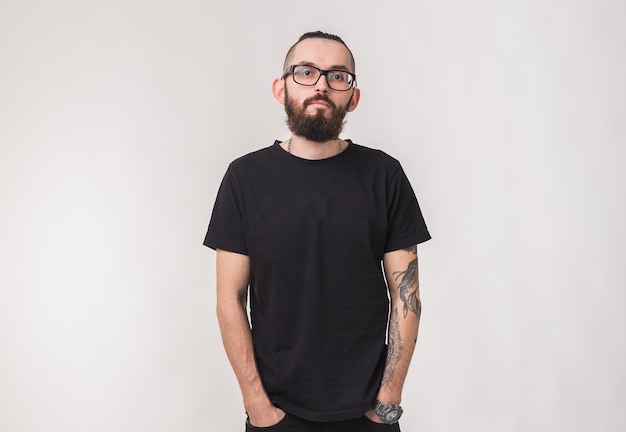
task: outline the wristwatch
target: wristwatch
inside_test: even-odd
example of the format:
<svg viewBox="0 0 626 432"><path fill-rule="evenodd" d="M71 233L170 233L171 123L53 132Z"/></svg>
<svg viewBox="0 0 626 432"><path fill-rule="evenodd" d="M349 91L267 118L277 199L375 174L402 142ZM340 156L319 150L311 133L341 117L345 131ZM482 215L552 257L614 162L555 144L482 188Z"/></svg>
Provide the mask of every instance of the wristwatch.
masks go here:
<svg viewBox="0 0 626 432"><path fill-rule="evenodd" d="M375 413L382 419L385 424L393 424L397 423L403 412L403 410L400 405L396 404L386 405L379 401L380 400L375 399L372 408Z"/></svg>

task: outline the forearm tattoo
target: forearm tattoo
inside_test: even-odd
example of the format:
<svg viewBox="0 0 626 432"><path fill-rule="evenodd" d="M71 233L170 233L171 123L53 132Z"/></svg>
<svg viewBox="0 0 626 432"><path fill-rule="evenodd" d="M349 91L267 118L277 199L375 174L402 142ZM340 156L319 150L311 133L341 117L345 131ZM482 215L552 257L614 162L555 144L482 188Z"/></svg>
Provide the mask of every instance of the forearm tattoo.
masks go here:
<svg viewBox="0 0 626 432"><path fill-rule="evenodd" d="M418 294L418 273L417 250L417 245L404 249L408 252L415 255L415 258L409 262L407 269L403 271L396 271L393 274L397 280L401 278L398 288L399 288L399 296L403 303L403 310L404 318L407 317L409 310L416 314L419 320L421 313L421 305Z"/></svg>
<svg viewBox="0 0 626 432"><path fill-rule="evenodd" d="M388 339L388 348L386 362L382 380L381 386L385 386L391 382L401 355L401 353L403 348L401 338L399 324L399 316L398 309L394 308L390 316Z"/></svg>

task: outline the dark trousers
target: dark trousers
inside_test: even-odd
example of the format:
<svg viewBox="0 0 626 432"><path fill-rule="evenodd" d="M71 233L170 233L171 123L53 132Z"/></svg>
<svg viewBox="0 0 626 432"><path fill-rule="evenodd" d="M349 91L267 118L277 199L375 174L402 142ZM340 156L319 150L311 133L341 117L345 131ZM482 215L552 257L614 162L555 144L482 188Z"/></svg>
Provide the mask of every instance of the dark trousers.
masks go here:
<svg viewBox="0 0 626 432"><path fill-rule="evenodd" d="M285 418L275 425L268 427L256 427L250 424L247 420L245 432L258 432L262 431L269 432L400 432L399 424L387 425L373 422L364 416L360 418L350 420L334 422L314 422L306 420L287 414Z"/></svg>

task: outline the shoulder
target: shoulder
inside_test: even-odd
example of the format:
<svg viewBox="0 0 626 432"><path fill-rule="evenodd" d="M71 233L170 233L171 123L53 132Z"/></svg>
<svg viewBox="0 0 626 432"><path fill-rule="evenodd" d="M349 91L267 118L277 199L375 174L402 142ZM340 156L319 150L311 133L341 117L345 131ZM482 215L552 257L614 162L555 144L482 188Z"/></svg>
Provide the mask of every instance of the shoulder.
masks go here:
<svg viewBox="0 0 626 432"><path fill-rule="evenodd" d="M376 167L393 171L401 169L401 163L394 157L382 150L381 149L364 146L350 141L355 158L361 162L361 163L370 164Z"/></svg>
<svg viewBox="0 0 626 432"><path fill-rule="evenodd" d="M234 160L229 164L228 171L232 172L236 172L242 170L248 170L260 165L269 158L275 151L276 142L270 146L256 150L239 157Z"/></svg>

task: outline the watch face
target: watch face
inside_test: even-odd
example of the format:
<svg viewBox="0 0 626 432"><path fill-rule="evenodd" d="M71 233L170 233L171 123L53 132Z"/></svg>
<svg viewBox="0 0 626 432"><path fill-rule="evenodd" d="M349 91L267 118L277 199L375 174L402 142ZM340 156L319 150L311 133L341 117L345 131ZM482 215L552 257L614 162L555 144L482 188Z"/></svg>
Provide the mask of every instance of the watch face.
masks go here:
<svg viewBox="0 0 626 432"><path fill-rule="evenodd" d="M382 419L384 423L388 424L392 424L397 423L403 412L403 411L400 405L393 404L389 405L383 405L380 401L376 400L376 404L374 407L374 412Z"/></svg>
<svg viewBox="0 0 626 432"><path fill-rule="evenodd" d="M397 409L393 409L389 411L388 411L385 416L385 419L384 419L386 423L392 423L396 421L396 420L399 416L399 412Z"/></svg>

